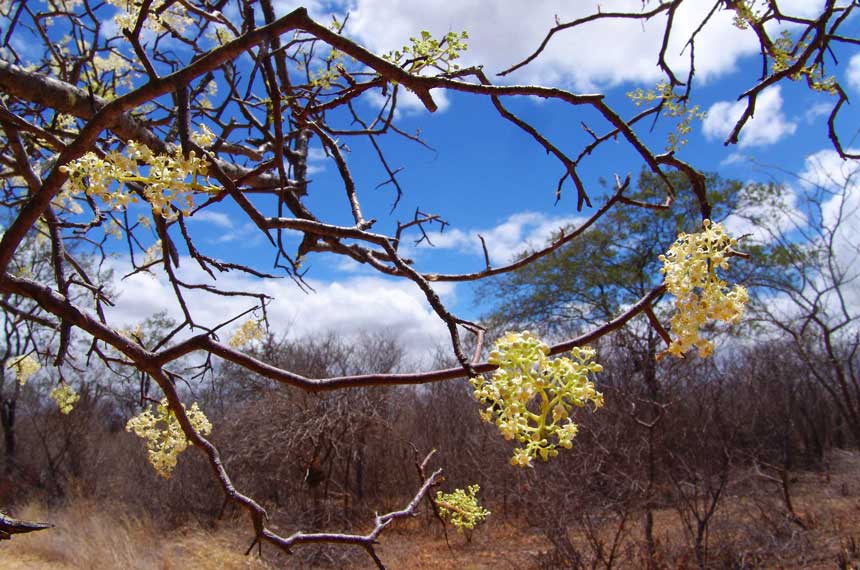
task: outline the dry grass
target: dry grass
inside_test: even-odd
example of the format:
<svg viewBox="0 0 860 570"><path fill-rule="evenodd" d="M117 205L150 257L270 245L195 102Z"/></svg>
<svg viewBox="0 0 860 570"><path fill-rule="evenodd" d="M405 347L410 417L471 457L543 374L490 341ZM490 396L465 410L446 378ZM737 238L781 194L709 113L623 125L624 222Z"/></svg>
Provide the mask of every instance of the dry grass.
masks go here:
<svg viewBox="0 0 860 570"><path fill-rule="evenodd" d="M67 507L48 513L41 505L31 504L15 513L20 518L31 520L50 520L56 528L27 535L21 535L0 547L0 568L7 570L31 570L35 568L47 570L201 570L218 569L235 570L253 568L264 569L270 567L255 557L242 556L243 549L229 529L214 532L198 527L163 533L145 516L130 515L115 506L99 505L83 500L76 500Z"/></svg>
<svg viewBox="0 0 860 570"><path fill-rule="evenodd" d="M21 536L0 545L0 567L4 570L42 569L47 570L187 570L273 568L276 555L264 549L266 560L242 555L248 544L248 529L240 523L225 522L215 531L195 526L164 533L148 517L127 515L120 508L79 500L50 513L36 503L15 512L15 516L35 520L49 520L57 526L47 531ZM769 500L763 502L753 494L727 496L715 520L710 546L715 568L860 569L860 454L837 454L831 473L796 473L794 490L796 508L807 529L785 521L775 489L759 488ZM470 539L451 531L448 545L438 525L417 518L384 533L378 552L389 568L413 570L499 570L536 568L538 555L552 549L545 536L521 522L496 520L477 530ZM656 513L655 529L663 554L663 568L692 568L692 560L685 553L685 538L676 513L669 509ZM374 569L372 562L359 550L329 560L328 568ZM626 539L634 555L618 568L634 567L641 537L640 517L633 516ZM286 567L317 568L325 558L313 558L305 548ZM572 533L572 542L584 545L582 537Z"/></svg>

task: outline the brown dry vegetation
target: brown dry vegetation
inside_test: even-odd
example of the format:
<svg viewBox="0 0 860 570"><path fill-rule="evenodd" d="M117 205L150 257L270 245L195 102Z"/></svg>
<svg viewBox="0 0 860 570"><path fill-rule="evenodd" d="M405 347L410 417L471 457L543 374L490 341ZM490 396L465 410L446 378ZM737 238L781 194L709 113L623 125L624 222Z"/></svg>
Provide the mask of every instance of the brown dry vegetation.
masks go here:
<svg viewBox="0 0 860 570"><path fill-rule="evenodd" d="M189 526L167 533L162 532L146 514L130 514L118 505L107 505L79 499L64 507L49 510L36 503L29 504L18 512L19 517L36 520L50 520L56 527L41 533L21 536L0 548L0 567L9 570L30 570L41 568L48 570L110 570L119 569L140 570L225 569L268 568L267 564L255 557L245 557L235 534L228 528L213 530Z"/></svg>
<svg viewBox="0 0 860 570"><path fill-rule="evenodd" d="M492 425L482 424L465 383L438 384L418 390L359 390L320 395L277 389L227 369L197 392L216 428L212 434L238 484L260 498L270 516L269 527L286 534L299 531L368 532L374 515L403 508L421 480L414 463L426 450L437 449L430 465L445 469L444 491L476 482L493 517L468 538L449 530L448 545L440 523L427 511L384 532L378 552L389 569L530 569L647 568L652 569L857 568L860 537L860 454L833 413L832 405L779 345L754 347L732 361L663 361L656 367L639 367L624 352L605 349L601 387L609 403L598 413L584 412L578 444L549 463L523 470L509 466L511 448ZM18 433L23 450L0 480L0 504L15 517L53 522L55 529L18 537L0 547L0 568L164 569L173 568L370 568L373 564L362 549L302 546L291 557L264 546L262 555L243 556L253 538L241 511L224 505L199 452L186 451L169 481L158 477L147 463L140 440L121 429L128 413L92 392L68 416L33 403ZM355 353L349 343L328 337L300 343L270 343L268 358L287 358L318 375L328 375L332 366L366 368L371 352ZM397 367L396 343L380 340L376 366Z"/></svg>
<svg viewBox="0 0 860 570"><path fill-rule="evenodd" d="M223 521L208 529L192 523L167 532L145 514L131 514L120 506L77 499L60 508L47 509L34 501L15 512L18 516L35 520L50 520L56 527L46 532L20 536L0 547L0 568L11 570L106 570L119 568L136 570L310 568L320 566L362 569L374 566L358 552L354 558L345 553L310 556L308 550L288 561L265 549L262 560L257 554L242 556L249 542L241 521ZM709 543L711 568L860 569L860 454L835 451L826 472L793 472L794 504L802 525L791 521L773 498L769 483L753 472L733 487L712 521L712 538ZM496 517L468 537L451 531L447 541L438 523L425 513L384 535L378 554L391 568L457 570L567 568L591 567L595 543L583 532L569 532L570 544L581 557L580 567L561 556L545 534L520 517ZM656 511L654 533L657 539L660 568L693 568L697 565L686 547L687 539L677 511L671 507ZM646 567L640 517L632 515L622 531L616 568ZM609 544L618 527L610 521L599 528L595 535Z"/></svg>

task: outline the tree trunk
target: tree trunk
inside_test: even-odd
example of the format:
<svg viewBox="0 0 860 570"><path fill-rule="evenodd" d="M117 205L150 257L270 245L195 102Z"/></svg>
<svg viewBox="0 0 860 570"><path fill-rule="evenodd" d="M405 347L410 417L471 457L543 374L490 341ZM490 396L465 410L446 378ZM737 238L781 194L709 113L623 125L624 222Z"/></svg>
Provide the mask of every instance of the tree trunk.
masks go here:
<svg viewBox="0 0 860 570"><path fill-rule="evenodd" d="M16 400L3 400L0 404L0 424L2 424L4 436L4 473L8 475L12 470L15 463L16 447L15 424Z"/></svg>

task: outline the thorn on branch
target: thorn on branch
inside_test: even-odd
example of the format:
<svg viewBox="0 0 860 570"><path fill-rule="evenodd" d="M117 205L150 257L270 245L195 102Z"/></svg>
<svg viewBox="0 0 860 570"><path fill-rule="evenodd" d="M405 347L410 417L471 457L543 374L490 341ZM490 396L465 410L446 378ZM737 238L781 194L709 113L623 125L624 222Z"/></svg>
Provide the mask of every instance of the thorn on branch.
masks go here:
<svg viewBox="0 0 860 570"><path fill-rule="evenodd" d="M10 540L13 534L22 534L52 528L53 524L47 523L33 522L16 519L0 512L0 540Z"/></svg>
<svg viewBox="0 0 860 570"><path fill-rule="evenodd" d="M483 253L485 261L485 267L487 271L490 271L492 268L488 251L485 239L483 235L477 234L479 239L481 243Z"/></svg>

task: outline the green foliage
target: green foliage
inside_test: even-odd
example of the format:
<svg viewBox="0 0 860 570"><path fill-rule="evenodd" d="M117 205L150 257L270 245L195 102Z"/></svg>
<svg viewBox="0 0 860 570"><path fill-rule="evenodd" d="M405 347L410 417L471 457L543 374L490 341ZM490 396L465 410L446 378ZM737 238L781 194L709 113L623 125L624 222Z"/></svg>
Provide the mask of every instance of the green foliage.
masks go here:
<svg viewBox="0 0 860 570"><path fill-rule="evenodd" d="M691 190L683 177L677 174L670 174L669 178L678 194L671 210L659 211L621 204L607 213L598 225L562 248L513 273L501 276L480 286L476 294L483 299L497 298L498 303L487 319L496 330L528 329L547 334L568 334L592 325L603 323L617 315L619 309L636 301L661 282L659 256L667 251L679 233L698 231L701 227L701 215ZM707 178L708 198L714 206L712 215L716 220L725 218L737 202L742 183L713 176ZM630 198L651 203L661 203L666 195L665 183L650 172L643 172L638 179L635 191L630 191Z"/></svg>
<svg viewBox="0 0 860 570"><path fill-rule="evenodd" d="M754 2L750 0L738 0L730 7L735 11L735 15L733 19L733 25L739 29L744 30L748 29L750 25L756 23L761 16L755 9Z"/></svg>

